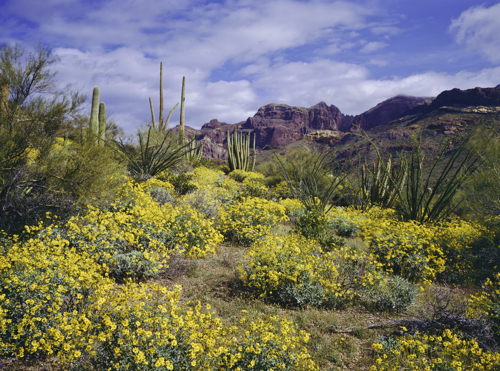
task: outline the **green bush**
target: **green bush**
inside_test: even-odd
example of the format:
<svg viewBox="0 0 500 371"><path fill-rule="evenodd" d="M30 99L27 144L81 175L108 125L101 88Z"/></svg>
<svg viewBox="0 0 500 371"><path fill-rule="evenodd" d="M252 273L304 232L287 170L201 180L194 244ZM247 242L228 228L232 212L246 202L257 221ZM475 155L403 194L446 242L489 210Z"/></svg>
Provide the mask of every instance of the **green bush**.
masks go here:
<svg viewBox="0 0 500 371"><path fill-rule="evenodd" d="M313 209L309 211L306 211L295 219L294 224L294 231L302 235L307 238L312 238L319 242L322 247L326 251L345 246L345 239L334 234L334 229L330 224L325 214L318 210Z"/></svg>
<svg viewBox="0 0 500 371"><path fill-rule="evenodd" d="M339 216L334 216L336 217L331 218L328 223L330 228L334 230L337 235L343 237L355 237L362 228L358 224L347 218Z"/></svg>
<svg viewBox="0 0 500 371"><path fill-rule="evenodd" d="M161 266L158 262L149 260L145 256L143 252L137 251L131 251L133 252L122 254L118 254L110 259L111 264L110 275L119 281L123 281L129 277L137 280L151 278L155 276L160 272Z"/></svg>
<svg viewBox="0 0 500 371"><path fill-rule="evenodd" d="M180 174L175 174L168 178L168 180L174 187L177 194L181 195L185 195L189 192L196 190L197 186L191 182L193 181L194 174L189 173L178 173Z"/></svg>
<svg viewBox="0 0 500 371"><path fill-rule="evenodd" d="M385 281L381 281L379 285L371 287L368 293L369 303L374 306L375 309L382 311L397 312L397 313L404 312L414 303L417 295L417 290L415 286L403 278L396 276L389 278Z"/></svg>

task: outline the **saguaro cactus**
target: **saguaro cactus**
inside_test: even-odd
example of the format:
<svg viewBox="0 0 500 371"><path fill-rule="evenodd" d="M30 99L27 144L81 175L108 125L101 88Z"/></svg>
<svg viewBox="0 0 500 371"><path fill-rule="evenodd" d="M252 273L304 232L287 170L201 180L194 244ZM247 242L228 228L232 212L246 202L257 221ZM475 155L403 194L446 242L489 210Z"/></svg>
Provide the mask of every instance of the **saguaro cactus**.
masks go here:
<svg viewBox="0 0 500 371"><path fill-rule="evenodd" d="M159 128L163 126L163 118L164 120L163 111L164 108L163 103L163 79L162 66L162 62L160 62L160 104L159 121L158 126L159 124Z"/></svg>
<svg viewBox="0 0 500 371"><path fill-rule="evenodd" d="M153 105L151 97L149 98L150 106L152 121L152 126L154 130L163 131L167 129L168 123L173 112L179 103L175 103L177 104L170 110L168 117L164 122L164 112L163 89L163 79L162 66L162 62L160 62L160 107L158 127L156 127L156 123Z"/></svg>
<svg viewBox="0 0 500 371"><path fill-rule="evenodd" d="M92 103L91 109L90 124L90 131L89 136L91 140L95 141L96 145L98 143L99 123L99 89L96 85L93 90Z"/></svg>
<svg viewBox="0 0 500 371"><path fill-rule="evenodd" d="M255 144L255 135L254 133L253 150L253 161L250 157L250 133L246 136L238 133L235 126L232 138L228 129L227 134L228 156L228 165L231 171L238 169L246 171L253 171L255 164L256 157Z"/></svg>
<svg viewBox="0 0 500 371"><path fill-rule="evenodd" d="M82 142L84 142L88 139L92 140L96 144L104 146L106 125L105 120L105 106L104 102L99 103L99 89L96 85L93 90L92 102L90 120L88 133L85 128L82 128Z"/></svg>
<svg viewBox="0 0 500 371"><path fill-rule="evenodd" d="M181 110L180 115L179 136L179 142L184 144L185 140L185 129L184 131L185 123L185 110L184 106L185 96L185 76L183 76L182 84L181 99Z"/></svg>

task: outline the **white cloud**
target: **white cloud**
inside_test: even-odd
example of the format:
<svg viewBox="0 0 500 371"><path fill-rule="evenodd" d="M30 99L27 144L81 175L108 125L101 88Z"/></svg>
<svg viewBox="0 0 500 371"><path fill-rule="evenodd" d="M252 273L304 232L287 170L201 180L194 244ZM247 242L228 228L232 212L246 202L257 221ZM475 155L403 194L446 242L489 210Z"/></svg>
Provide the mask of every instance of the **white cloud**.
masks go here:
<svg viewBox="0 0 500 371"><path fill-rule="evenodd" d="M365 44L360 50L361 53L371 53L379 50L384 48L388 46L388 44L383 42L372 41Z"/></svg>
<svg viewBox="0 0 500 371"><path fill-rule="evenodd" d="M451 32L455 33L455 39L457 43L464 44L471 49L479 52L485 55L492 63L500 63L500 4L496 4L486 9L483 5L472 7L461 13L457 19L453 19L449 29Z"/></svg>
<svg viewBox="0 0 500 371"><path fill-rule="evenodd" d="M500 67L496 68L484 69L478 72L461 72L454 74L439 73L431 71L419 74L413 74L403 78L394 78L377 80L370 78L369 71L365 68L354 64L342 63L322 59L310 63L298 62L289 63L278 66L261 66L262 74L254 79L252 86L265 91L271 96L277 97L274 103L285 103L290 105L311 106L321 101L337 106L343 113L354 115L359 114L371 108L382 101L399 94L417 96L435 96L444 90L455 88L468 89L478 86L487 87L495 86L500 79Z"/></svg>

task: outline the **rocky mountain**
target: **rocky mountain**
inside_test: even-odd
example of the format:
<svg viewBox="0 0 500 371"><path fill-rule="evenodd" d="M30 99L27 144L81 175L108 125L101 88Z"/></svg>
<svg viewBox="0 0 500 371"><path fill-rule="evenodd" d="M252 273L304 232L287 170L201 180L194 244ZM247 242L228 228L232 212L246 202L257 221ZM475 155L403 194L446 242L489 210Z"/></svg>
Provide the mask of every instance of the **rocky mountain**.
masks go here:
<svg viewBox="0 0 500 371"><path fill-rule="evenodd" d="M347 133L356 130L353 124L367 130L378 128L384 129L387 125L387 139L397 140L402 138L403 134L394 128L394 124L417 120L435 111L441 112L458 110L462 113L484 113L498 112L500 108L500 85L494 88L477 88L465 90L455 89L444 91L434 98L405 96L399 95L384 101L360 115L352 116L343 114L336 106L321 102L309 108L289 106L285 104L269 104L260 108L254 116L236 124L230 124L214 119L204 124L200 130L186 128L186 133L204 144L204 157L223 160L227 158L226 142L227 130L232 131L236 125L237 131L249 134L256 137L256 146L260 149L276 149L281 148L304 138L313 141L332 145L341 141ZM442 126L443 132L452 133L456 128L451 124L442 122L431 124L438 128Z"/></svg>

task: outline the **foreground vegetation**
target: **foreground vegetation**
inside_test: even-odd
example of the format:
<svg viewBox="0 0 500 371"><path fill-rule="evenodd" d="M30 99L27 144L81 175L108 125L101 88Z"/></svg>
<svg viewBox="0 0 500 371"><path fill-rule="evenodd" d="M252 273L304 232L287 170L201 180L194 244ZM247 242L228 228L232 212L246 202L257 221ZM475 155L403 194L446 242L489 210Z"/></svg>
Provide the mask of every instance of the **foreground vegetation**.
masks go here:
<svg viewBox="0 0 500 371"><path fill-rule="evenodd" d="M360 180L332 170L329 151L317 153L296 153L257 168L263 172L250 172L250 137L234 136L233 160L221 166L200 158L200 147L183 137L173 138L161 119L162 131L154 126L138 133L139 143L115 141L108 119L87 129L85 117L76 116L82 98L73 94L73 103L64 92L52 99L30 98L30 92L19 88L25 80L16 78L33 70L14 63L20 50L5 47L1 53L2 81L10 87L0 98L0 219L3 231L0 237L0 369L19 370L312 370L358 369L373 370L495 370L500 368L500 268L496 160L500 155L495 129L487 128L489 143L479 145L473 136L448 157L442 156L429 169L424 166L418 139L410 153L401 155L398 169L380 155L371 172L362 166ZM50 73L31 77L39 90L50 85ZM51 62L49 51L41 48L34 65ZM465 194L470 202L460 204Z"/></svg>

